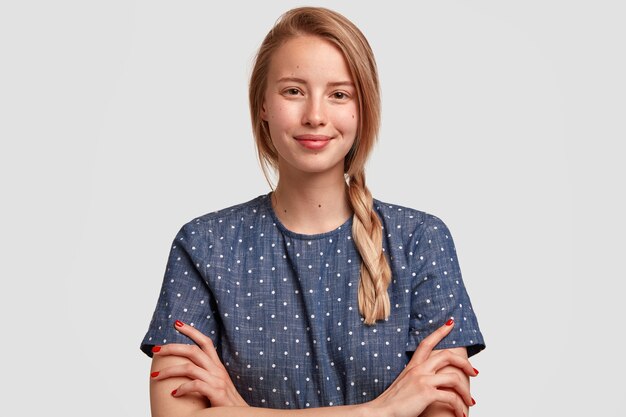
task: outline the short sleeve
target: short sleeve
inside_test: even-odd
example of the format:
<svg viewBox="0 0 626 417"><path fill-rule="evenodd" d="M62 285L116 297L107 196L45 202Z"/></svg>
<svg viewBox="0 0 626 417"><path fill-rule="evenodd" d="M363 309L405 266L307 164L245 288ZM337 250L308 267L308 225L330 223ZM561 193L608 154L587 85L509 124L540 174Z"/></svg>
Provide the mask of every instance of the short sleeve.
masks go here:
<svg viewBox="0 0 626 417"><path fill-rule="evenodd" d="M451 333L437 345L435 349L466 347L470 357L486 347L473 309L463 281L451 233L443 222L435 216L427 215L420 226L422 230L414 234L414 246L418 249L414 252L411 262L413 274L411 301L410 333L406 351L414 351L423 339L451 318L456 322Z"/></svg>
<svg viewBox="0 0 626 417"><path fill-rule="evenodd" d="M185 225L177 234L171 247L161 288L156 307L147 332L139 348L151 358L153 345L161 345L171 343L182 343L189 344L194 342L176 330L174 326L175 321L179 320L198 329L204 334L210 337L218 348L219 330L217 311L214 299L205 280L200 272L203 268L202 253L206 251L207 245L198 224L193 222Z"/></svg>

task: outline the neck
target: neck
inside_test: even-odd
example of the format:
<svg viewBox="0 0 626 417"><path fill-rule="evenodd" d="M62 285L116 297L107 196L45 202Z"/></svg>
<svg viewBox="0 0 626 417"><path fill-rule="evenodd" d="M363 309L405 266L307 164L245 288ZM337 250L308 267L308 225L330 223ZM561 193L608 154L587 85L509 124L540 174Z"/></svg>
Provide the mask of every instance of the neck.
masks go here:
<svg viewBox="0 0 626 417"><path fill-rule="evenodd" d="M344 223L353 214L348 200L347 187L343 175L341 177L335 176L312 176L304 178L289 176L280 177L276 190L272 194L272 205L277 216L283 225L288 229L294 232L304 234L318 234L327 232L335 229Z"/></svg>

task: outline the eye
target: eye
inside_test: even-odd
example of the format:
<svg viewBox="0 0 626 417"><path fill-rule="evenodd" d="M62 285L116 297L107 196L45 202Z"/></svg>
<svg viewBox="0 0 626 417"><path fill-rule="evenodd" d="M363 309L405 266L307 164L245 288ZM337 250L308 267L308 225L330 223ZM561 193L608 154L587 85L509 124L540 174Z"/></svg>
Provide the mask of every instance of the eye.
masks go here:
<svg viewBox="0 0 626 417"><path fill-rule="evenodd" d="M296 96L300 94L300 90L296 88L289 88L284 91L285 96L286 95L291 96Z"/></svg>
<svg viewBox="0 0 626 417"><path fill-rule="evenodd" d="M349 98L349 97L346 93L341 91L337 91L332 94L332 97L339 100L344 100Z"/></svg>

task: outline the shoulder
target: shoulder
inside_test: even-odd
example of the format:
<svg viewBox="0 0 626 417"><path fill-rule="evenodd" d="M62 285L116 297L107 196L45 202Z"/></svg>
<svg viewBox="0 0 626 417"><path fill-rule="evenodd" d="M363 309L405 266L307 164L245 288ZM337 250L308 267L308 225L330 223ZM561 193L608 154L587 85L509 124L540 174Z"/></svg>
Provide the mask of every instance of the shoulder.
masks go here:
<svg viewBox="0 0 626 417"><path fill-rule="evenodd" d="M176 243L185 247L189 246L194 250L199 246L203 247L208 246L208 248L221 237L233 234L230 229L235 227L236 224L238 228L243 225L244 220L249 221L256 216L266 216L268 195L261 195L246 202L234 205L218 210L201 215L185 223L179 230L175 239Z"/></svg>
<svg viewBox="0 0 626 417"><path fill-rule="evenodd" d="M397 204L384 202L377 199L373 199L373 205L374 209L383 223L383 227L389 230L394 228L409 231L413 235L422 235L426 233L434 234L443 233L449 234L448 228L442 219L435 215L427 212Z"/></svg>
<svg viewBox="0 0 626 417"><path fill-rule="evenodd" d="M242 216L247 217L259 213L264 206L265 206L268 195L261 195L246 202L234 205L218 210L204 214L193 219L184 224L182 228L183 230L213 227L219 228L222 225L231 224L233 220L241 218Z"/></svg>

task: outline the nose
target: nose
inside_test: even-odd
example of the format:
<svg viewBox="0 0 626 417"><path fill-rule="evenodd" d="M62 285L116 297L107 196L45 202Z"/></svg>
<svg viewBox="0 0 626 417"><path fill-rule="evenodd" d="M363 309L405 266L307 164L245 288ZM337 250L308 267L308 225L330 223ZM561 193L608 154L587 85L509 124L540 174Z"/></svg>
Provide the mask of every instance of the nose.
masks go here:
<svg viewBox="0 0 626 417"><path fill-rule="evenodd" d="M303 125L314 126L324 126L327 122L325 105L322 99L319 99L311 97L306 102L305 108L303 113L302 122Z"/></svg>

